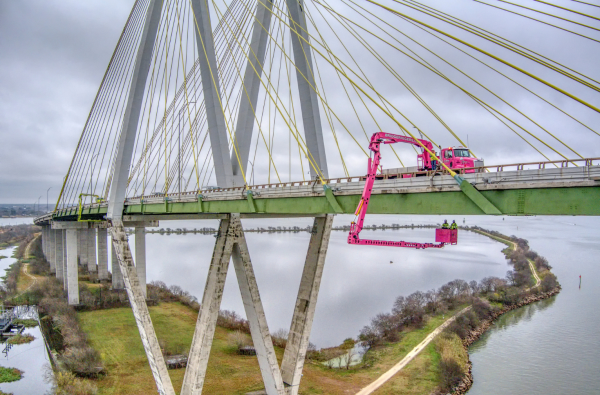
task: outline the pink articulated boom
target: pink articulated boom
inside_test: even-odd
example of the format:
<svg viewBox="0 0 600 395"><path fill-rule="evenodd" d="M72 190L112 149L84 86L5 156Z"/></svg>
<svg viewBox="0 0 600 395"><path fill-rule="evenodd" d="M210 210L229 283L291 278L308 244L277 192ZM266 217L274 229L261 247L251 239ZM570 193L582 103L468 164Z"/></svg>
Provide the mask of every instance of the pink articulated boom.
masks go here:
<svg viewBox="0 0 600 395"><path fill-rule="evenodd" d="M369 240L360 239L359 235L364 225L364 220L368 207L378 167L381 159L380 148L380 144L391 144L400 142L409 143L433 149L433 145L428 141L420 139L421 145L414 139L409 137L380 132L373 135L369 144L369 148L374 154L373 158L368 158L368 170L367 177L361 200L355 213L357 217L357 221L351 223L350 232L348 238L348 244L368 245L402 247L421 249L430 248L442 248L446 244L456 244L457 240L457 229L436 229L436 240L440 243L423 243L399 241Z"/></svg>

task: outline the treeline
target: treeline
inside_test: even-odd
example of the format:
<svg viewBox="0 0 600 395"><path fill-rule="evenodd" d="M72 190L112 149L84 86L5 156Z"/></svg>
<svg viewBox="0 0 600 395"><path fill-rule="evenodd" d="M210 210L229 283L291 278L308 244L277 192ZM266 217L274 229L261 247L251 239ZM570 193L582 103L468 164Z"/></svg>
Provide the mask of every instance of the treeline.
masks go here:
<svg viewBox="0 0 600 395"><path fill-rule="evenodd" d="M25 239L32 236L35 232L39 232L42 230L38 226L31 224L22 224L20 225L9 225L0 227L0 248L4 248L21 243Z"/></svg>

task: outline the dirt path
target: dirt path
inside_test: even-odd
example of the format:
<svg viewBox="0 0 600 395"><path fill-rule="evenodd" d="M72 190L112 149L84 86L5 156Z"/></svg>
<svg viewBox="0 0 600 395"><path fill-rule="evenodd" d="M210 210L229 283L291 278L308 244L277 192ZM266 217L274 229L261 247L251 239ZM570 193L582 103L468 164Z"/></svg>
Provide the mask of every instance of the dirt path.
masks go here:
<svg viewBox="0 0 600 395"><path fill-rule="evenodd" d="M439 334L455 320L460 315L469 310L472 306L468 306L451 317L433 331L421 342L416 346L399 362L373 382L359 391L356 395L367 395L371 394L400 371L414 358Z"/></svg>
<svg viewBox="0 0 600 395"><path fill-rule="evenodd" d="M22 266L20 275L26 275L30 280L21 288L20 292L11 298L15 298L23 294L33 287L38 281L39 277L28 273L29 263L26 263ZM41 235L38 235L28 244L25 251L23 255L26 258L30 258L30 250L32 245L37 239Z"/></svg>
<svg viewBox="0 0 600 395"><path fill-rule="evenodd" d="M533 288L539 287L541 284L541 280L538 275L535 269L534 265L532 261L528 259L528 262L532 273L536 281L536 283Z"/></svg>
<svg viewBox="0 0 600 395"><path fill-rule="evenodd" d="M538 275L534 265L532 261L531 260L527 258L527 260L529 264L530 269L536 281L536 284L532 287L527 289L528 291L529 289L539 287L541 284L541 280ZM513 245L513 250L515 250L516 252L517 247L516 243L513 242L509 240L505 240ZM487 235L490 237L494 237L494 236L486 232L484 232L480 231L480 233Z"/></svg>

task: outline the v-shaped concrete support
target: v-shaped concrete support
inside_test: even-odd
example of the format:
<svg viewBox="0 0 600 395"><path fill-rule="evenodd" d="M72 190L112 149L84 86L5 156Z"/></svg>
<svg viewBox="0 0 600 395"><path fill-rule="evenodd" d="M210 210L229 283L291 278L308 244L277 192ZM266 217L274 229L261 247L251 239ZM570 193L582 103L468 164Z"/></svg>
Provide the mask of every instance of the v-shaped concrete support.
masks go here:
<svg viewBox="0 0 600 395"><path fill-rule="evenodd" d="M155 380L159 394L164 395L175 395L175 393L158 341L148 310L144 294L140 285L127 238L123 224L120 220L114 220L110 229L112 240L129 299L151 370Z"/></svg>
<svg viewBox="0 0 600 395"><path fill-rule="evenodd" d="M297 395L309 339L334 215L315 219L287 345L281 371L278 364L243 230L239 214L231 214L221 221L206 282L203 298L190 351L181 394L186 395L201 395L203 387L230 260L232 258L243 302L267 395ZM110 230L119 264L143 344L160 394L174 394L173 389L148 311L122 223L114 220Z"/></svg>

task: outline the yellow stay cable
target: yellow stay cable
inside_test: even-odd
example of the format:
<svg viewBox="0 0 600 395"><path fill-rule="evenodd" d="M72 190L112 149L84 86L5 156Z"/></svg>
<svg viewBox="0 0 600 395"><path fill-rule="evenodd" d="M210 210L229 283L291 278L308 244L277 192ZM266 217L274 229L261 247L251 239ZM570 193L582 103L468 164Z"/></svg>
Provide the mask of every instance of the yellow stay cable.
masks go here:
<svg viewBox="0 0 600 395"><path fill-rule="evenodd" d="M577 14L593 19L600 21L600 18L584 13L577 11L564 7L544 1L540 0L534 0L534 1L548 5L554 7L565 10L569 12Z"/></svg>
<svg viewBox="0 0 600 395"><path fill-rule="evenodd" d="M473 98L478 102L485 104L486 107L488 107L510 121L516 125L521 129L564 158L567 159L567 158L555 149L546 143L506 116L469 92L455 83L439 71L432 66L428 64L427 65L423 64L395 46L361 26L351 21L351 22L355 24L360 28L366 31L384 42L405 55L421 64L435 73L461 90L468 95ZM343 19L348 19L342 16L341 16Z"/></svg>
<svg viewBox="0 0 600 395"><path fill-rule="evenodd" d="M205 45L195 14L193 12L194 21L196 28L197 32L201 42L205 58L206 57L214 89L219 102L220 107L224 117L225 117L225 113L221 99L221 96L216 83L212 68L209 63ZM233 146L235 155L245 184L247 189L247 183L242 164L241 163L238 152L234 144ZM228 122L225 122L226 127L231 140L233 141L233 137ZM190 4L191 6L191 0L189 0ZM211 30L211 36L212 34L212 28ZM206 1L202 0L200 1Z"/></svg>
<svg viewBox="0 0 600 395"><path fill-rule="evenodd" d="M541 54L475 25L469 23L461 19L433 8L425 5L415 0L394 0L396 2L410 7L418 11L476 35L477 36L525 57L535 62L563 75L592 89L598 90L598 86L592 84L574 75L576 74L600 85L600 82L589 77ZM412 5L404 4L408 1L412 4L416 4L418 8L426 9L427 11L419 10ZM563 70L554 65L562 66ZM575 73L573 74L565 71L566 70ZM504 10L503 8L495 7ZM551 26L556 27L556 26L549 24ZM481 3L488 5L487 3Z"/></svg>
<svg viewBox="0 0 600 395"><path fill-rule="evenodd" d="M435 31L463 44L496 60L524 74L561 93L595 111L600 113L600 108L590 104L583 100L558 87L532 74L525 70L502 59L488 52L462 40L423 22L402 13L389 7L383 5L372 0L366 0L366 1L386 10L390 12L404 17Z"/></svg>
<svg viewBox="0 0 600 395"><path fill-rule="evenodd" d="M523 116L562 144L577 155L582 158L584 158L572 148L543 127L499 96L495 93L482 84L460 69L437 54L405 34L398 30L399 29L394 28L394 29L420 46L444 62L449 65L493 95ZM433 68L429 63L426 64ZM461 144L465 145L464 144L461 140ZM421 26L415 25L419 28ZM386 32L388 35L390 34Z"/></svg>
<svg viewBox="0 0 600 395"><path fill-rule="evenodd" d="M434 160L438 160L441 165L453 176L457 174L441 161L439 159L435 153L430 150L422 143L407 129L398 121L393 117L393 115L374 99L346 74L331 62L327 60L323 53L316 48L298 32L293 29L290 25L277 16L283 24L287 25L293 31L305 42L324 59L332 66L339 71L370 100L386 114L390 118L403 130L410 136L417 141L418 144L433 157ZM393 105L392 107L397 111L397 110ZM356 77L360 79L360 75Z"/></svg>
<svg viewBox="0 0 600 395"><path fill-rule="evenodd" d="M588 28L598 31L600 31L600 29L578 22L565 18L549 13L538 10L528 7L524 6L504 0L496 0L498 1L515 6L517 7L526 9L534 12L539 13L555 18L568 22L582 26ZM558 7L561 8L563 7Z"/></svg>
<svg viewBox="0 0 600 395"><path fill-rule="evenodd" d="M262 131L262 127L258 121L254 106L250 106L253 114L254 119L256 122L260 133L266 146L270 161L272 162L276 172L279 181L281 182L278 171L273 160L272 156L267 144L264 140L264 135ZM245 85L242 78L241 73L236 63L235 68L238 76L241 82L242 87L241 88L245 93L248 100L250 103L250 98ZM250 59L246 53L242 49L242 52L246 58L249 66L251 63ZM213 5L215 5L215 11L222 16L221 12L213 1ZM254 57L257 58L257 56L254 52L250 45L248 47ZM225 22L229 30L233 33L232 29L227 21ZM236 39L237 43L240 48L244 48L243 47L240 42ZM239 155L238 157L238 163L240 163L240 167L242 171L241 164L239 160ZM262 63L260 65L261 69L264 71ZM228 43L229 52L231 53L231 49ZM258 72L257 72L255 68L255 71L258 77ZM244 181L246 182L245 176ZM237 149L236 152L237 154ZM253 67L254 70L254 66Z"/></svg>

